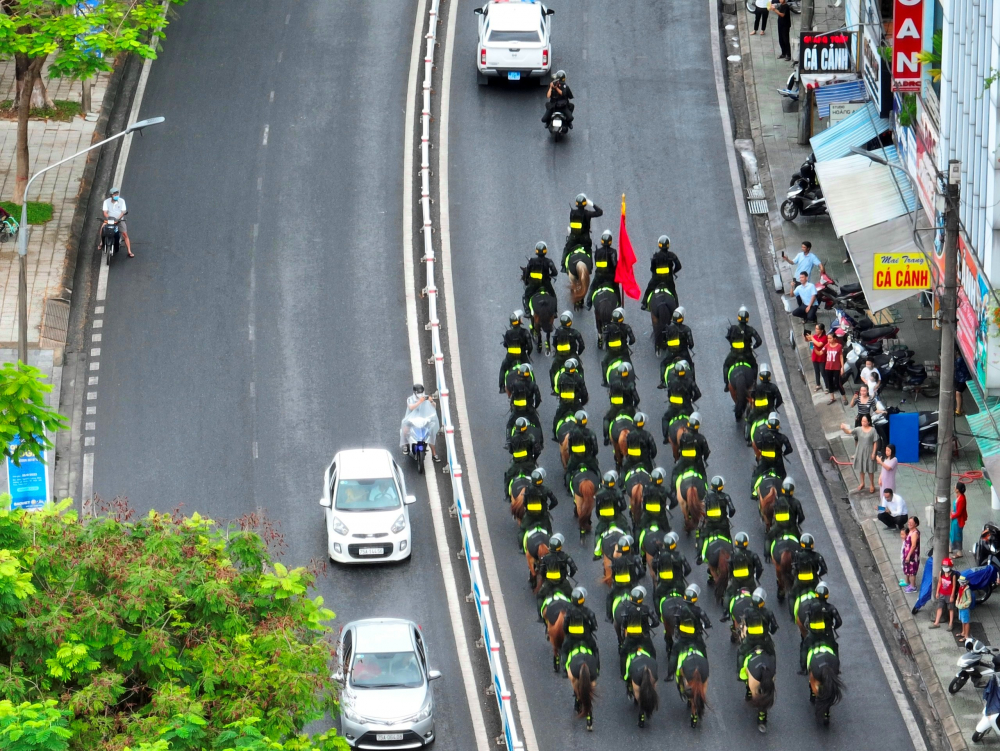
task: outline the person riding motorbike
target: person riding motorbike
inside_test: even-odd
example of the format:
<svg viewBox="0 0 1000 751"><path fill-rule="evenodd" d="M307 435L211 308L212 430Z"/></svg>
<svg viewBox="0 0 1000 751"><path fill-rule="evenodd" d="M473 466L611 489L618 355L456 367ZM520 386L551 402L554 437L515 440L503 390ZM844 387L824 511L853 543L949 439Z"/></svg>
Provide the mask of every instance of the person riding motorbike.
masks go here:
<svg viewBox="0 0 1000 751"><path fill-rule="evenodd" d="M757 441L756 446L760 453L760 458L752 476L754 482L768 470L773 470L780 477L784 478L786 474L784 462L784 457L793 453L793 448L787 436L781 433L779 415L775 412L771 412L768 417L766 425L757 431Z"/></svg>
<svg viewBox="0 0 1000 751"><path fill-rule="evenodd" d="M506 381L508 373L519 364L529 362L533 349L533 339L530 332L522 325L523 311L518 310L513 312L510 318L510 327L505 332L502 339L502 344L506 353L500 368L499 381L499 392L504 393L506 389Z"/></svg>
<svg viewBox="0 0 1000 751"><path fill-rule="evenodd" d="M556 373L562 368L566 360L573 358L577 359L580 373L584 372L581 357L586 348L585 342L581 333L573 328L574 317L571 311L566 310L560 316L560 325L552 334L552 343L554 350L553 362L549 371L550 383L555 391L554 382Z"/></svg>
<svg viewBox="0 0 1000 751"><path fill-rule="evenodd" d="M676 283L676 275L680 272L682 267L678 256L670 250L670 241L668 235L661 235L658 240L658 248L650 260L650 268L651 278L642 296L641 310L648 310L649 301L654 290L659 287L666 288L677 300Z"/></svg>
<svg viewBox="0 0 1000 751"><path fill-rule="evenodd" d="M533 434L528 430L529 424L528 419L520 417L515 420L514 433L507 441L507 447L511 457L511 462L504 476L504 484L503 497L505 502L509 501L510 484L517 476L530 476L531 471L536 467L537 459L541 452L541 448L537 443Z"/></svg>
<svg viewBox="0 0 1000 751"><path fill-rule="evenodd" d="M608 381L607 371L616 363L629 359L631 352L631 346L635 344L636 338L632 328L625 320L623 307L614 308L610 322L605 325L602 333L605 353L602 363L602 377L606 385Z"/></svg>
<svg viewBox="0 0 1000 751"><path fill-rule="evenodd" d="M730 617L730 604L737 591L742 588L752 590L756 588L763 574L763 565L758 555L749 549L749 535L742 531L736 534L733 539L733 553L729 567L729 579L724 596L722 621L728 621Z"/></svg>
<svg viewBox="0 0 1000 751"><path fill-rule="evenodd" d="M436 450L436 437L440 430L440 423L434 403L434 397L425 394L423 385L415 382L412 395L407 398L406 406L407 410L401 422L400 435L400 444L403 454L408 455L410 450L412 422L415 419L427 420L428 436L427 445L431 452L433 461L441 462Z"/></svg>
<svg viewBox="0 0 1000 751"><path fill-rule="evenodd" d="M654 342L655 354L666 353L664 361L673 362L679 359L684 359L693 365L693 355L694 341L692 329L684 323L686 312L684 306L679 306L674 310L670 323L663 327L658 340ZM663 361L661 363L661 372L664 368Z"/></svg>
<svg viewBox="0 0 1000 751"><path fill-rule="evenodd" d="M566 612L564 623L564 639L560 653L560 663L565 667L568 661L568 655L578 647L583 646L590 650L599 659L599 650L595 635L598 629L598 623L595 615L591 609L585 605L588 590L581 586L576 586L571 593L571 604Z"/></svg>
<svg viewBox="0 0 1000 751"><path fill-rule="evenodd" d="M678 441L679 456L673 467L670 487L676 487L677 481L682 474L690 469L694 470L704 477L707 473L706 466L708 458L711 452L706 438L699 432L700 424L700 412L693 412L686 420L687 429L682 433Z"/></svg>
<svg viewBox="0 0 1000 751"><path fill-rule="evenodd" d="M558 70L552 77L552 81L549 85L546 95L546 110L541 121L548 127L552 114L557 111L563 114L568 127L572 130L574 117L573 112L576 106L570 102L574 97L572 92L566 81L566 73L562 70Z"/></svg>
<svg viewBox="0 0 1000 751"><path fill-rule="evenodd" d="M707 648L704 641L705 631L713 626L711 620L697 603L701 590L699 585L692 583L687 586L684 595L684 600L675 619L675 627L669 657L669 666L666 678L667 682L673 681L679 655L689 647L695 647L707 656Z"/></svg>
<svg viewBox="0 0 1000 751"><path fill-rule="evenodd" d="M565 540L561 533L556 533L549 538L549 552L539 560L536 570L542 582L536 597L539 604L539 612L544 609L544 605L557 591L569 598L571 594L571 584L569 580L577 574L577 567L571 556L562 549Z"/></svg>
<svg viewBox="0 0 1000 751"><path fill-rule="evenodd" d="M622 603L616 614L615 625L619 638L619 651L621 672L625 675L625 664L628 656L641 647L651 656L656 657L656 651L652 639L652 630L660 626L660 620L654 608L645 602L646 588L638 584L631 590L629 599Z"/></svg>
<svg viewBox="0 0 1000 751"><path fill-rule="evenodd" d="M711 478L709 491L704 499L705 513L696 532L696 542L698 553L695 564L701 565L704 561L707 545L713 536L720 536L728 540L732 540L730 520L735 514L736 509L729 494L724 492L725 480L720 474Z"/></svg>
<svg viewBox="0 0 1000 751"><path fill-rule="evenodd" d="M571 208L569 222L569 234L566 239L564 259L569 250L582 245L589 254L592 250L591 225L591 220L603 216L603 210L596 204L590 204L586 195L582 193L576 196L574 204Z"/></svg>
<svg viewBox="0 0 1000 751"><path fill-rule="evenodd" d="M806 675L811 652L817 647L826 647L838 654L837 630L844 624L838 610L829 602L829 586L821 580L815 587L815 596L800 613L806 633L800 644L800 675Z"/></svg>
<svg viewBox="0 0 1000 751"><path fill-rule="evenodd" d="M629 434L626 440L627 448L622 464L622 470L623 474L636 467L645 467L647 470L652 467L657 454L656 441L645 429L647 417L643 412L637 411L634 416L634 428L630 430Z"/></svg>
<svg viewBox="0 0 1000 751"><path fill-rule="evenodd" d="M601 243L593 250L594 274L587 297L587 308L592 310L592 302L593 294L602 286L610 286L615 290L619 306L623 305L621 286L615 280L618 258L617 250L612 245L613 237L610 230L605 230L601 236Z"/></svg>
<svg viewBox="0 0 1000 751"><path fill-rule="evenodd" d="M756 374L757 368L757 362L753 350L762 345L763 341L755 329L749 325L749 312L745 306L741 306L737 315L737 324L730 326L725 337L730 343L730 350L723 364L722 371L724 386L724 392L728 391L728 381L730 370L736 363L745 362Z"/></svg>
<svg viewBox="0 0 1000 751"><path fill-rule="evenodd" d="M766 607L766 591L759 586L752 592L751 601L754 607L742 616L743 637L738 648L737 664L738 670L738 678L743 681L747 681L746 666L747 658L759 649L773 657L776 656L772 635L777 632L779 625L772 611Z"/></svg>
<svg viewBox="0 0 1000 751"><path fill-rule="evenodd" d="M522 272L522 280L525 286L523 297L523 308L530 310L530 301L532 296L543 289L550 295L555 296L553 281L558 274L555 264L547 256L547 244L540 241L535 246L535 257L528 261Z"/></svg>

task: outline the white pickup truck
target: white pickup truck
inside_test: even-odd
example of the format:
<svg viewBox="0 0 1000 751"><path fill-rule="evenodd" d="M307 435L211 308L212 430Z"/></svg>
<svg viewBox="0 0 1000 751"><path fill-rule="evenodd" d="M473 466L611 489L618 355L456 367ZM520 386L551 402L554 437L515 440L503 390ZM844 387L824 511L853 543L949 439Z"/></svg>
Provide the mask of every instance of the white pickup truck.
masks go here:
<svg viewBox="0 0 1000 751"><path fill-rule="evenodd" d="M546 8L542 3L531 0L491 0L482 7L474 9L479 18L479 43L477 55L477 80L482 85L487 85L490 78L503 78L513 81L534 78L541 84L546 84L551 65L550 28L553 10Z"/></svg>

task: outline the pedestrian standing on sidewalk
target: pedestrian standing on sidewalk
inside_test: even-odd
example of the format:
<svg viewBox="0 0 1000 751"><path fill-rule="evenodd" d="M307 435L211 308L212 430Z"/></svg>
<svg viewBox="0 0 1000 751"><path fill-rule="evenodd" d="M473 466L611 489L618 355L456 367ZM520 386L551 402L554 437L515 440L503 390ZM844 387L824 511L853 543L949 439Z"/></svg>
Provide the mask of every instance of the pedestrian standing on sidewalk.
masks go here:
<svg viewBox="0 0 1000 751"><path fill-rule="evenodd" d="M865 489L865 476L868 475L869 483L869 490L872 494L876 493L874 482L874 476L876 464L876 441L877 433L871 425L868 415L861 415L860 426L852 428L845 423L841 423L841 429L845 434L854 436L857 445L853 466L859 477L861 484L855 489L859 492Z"/></svg>
<svg viewBox="0 0 1000 751"><path fill-rule="evenodd" d="M789 37L791 24L791 12L787 0L779 0L771 5L771 11L775 13L778 17L778 39L781 52L777 59L791 60L791 50Z"/></svg>
<svg viewBox="0 0 1000 751"><path fill-rule="evenodd" d="M876 460L881 468L879 480L880 493L884 495L885 490L895 491L895 474L898 462L895 445L890 443L886 445L884 457L876 455Z"/></svg>
<svg viewBox="0 0 1000 751"><path fill-rule="evenodd" d="M826 358L825 351L827 340L825 325L821 323L817 323L812 334L806 334L805 339L810 343L811 351L811 361L814 369L815 383L814 391L818 392L823 388L822 377Z"/></svg>
<svg viewBox="0 0 1000 751"><path fill-rule="evenodd" d="M920 542L919 521L918 517L914 516L907 521L907 529L901 531L902 545L901 556L904 579L899 582L906 593L913 593L917 591L916 584L916 577L920 563Z"/></svg>
<svg viewBox="0 0 1000 751"><path fill-rule="evenodd" d="M901 532L905 528L908 517L908 511L906 503L902 496L894 492L892 489L887 488L882 492L883 503L877 516L878 520L882 522L887 528L896 530Z"/></svg>
<svg viewBox="0 0 1000 751"><path fill-rule="evenodd" d="M812 269L818 267L821 273L825 273L825 267L823 263L812 251L812 244L808 241L804 241L801 245L801 251L796 255L794 259L789 259L786 254L782 250L782 258L787 262L795 266L795 276L798 277L801 273L806 272L807 278L811 279L811 273Z"/></svg>
<svg viewBox="0 0 1000 751"><path fill-rule="evenodd" d="M970 612L972 605L972 594L965 575L959 576L959 585L956 597L956 607L958 611L959 620L962 625L962 630L960 635L956 635L960 642L962 642L970 637Z"/></svg>
<svg viewBox="0 0 1000 751"><path fill-rule="evenodd" d="M846 393L841 381L841 376L844 365L843 354L843 345L841 339L835 334L829 338L825 349L826 355L824 376L826 380L826 386L830 396L829 404L834 404L836 397L835 392L839 391L843 404L847 405Z"/></svg>
<svg viewBox="0 0 1000 751"><path fill-rule="evenodd" d="M956 558L963 558L963 532L967 519L966 496L965 497L966 487L963 482L957 482L956 487L956 495L953 502L951 514L950 541L951 557Z"/></svg>
<svg viewBox="0 0 1000 751"><path fill-rule="evenodd" d="M760 28L760 35L764 35L768 20L770 0L755 0L754 13L755 11L754 30L750 33L754 36Z"/></svg>
<svg viewBox="0 0 1000 751"><path fill-rule="evenodd" d="M952 569L953 561L949 558L944 558L942 562L941 575L935 587L935 599L937 603L937 609L934 622L928 628L933 629L940 628L940 621L943 613L947 608L949 620L948 629L952 630L954 626L955 604L958 587L957 573Z"/></svg>
<svg viewBox="0 0 1000 751"><path fill-rule="evenodd" d="M955 415L959 416L964 414L962 408L963 396L967 388L967 382L971 377L964 359L961 354L956 354L954 370L955 402Z"/></svg>
<svg viewBox="0 0 1000 751"><path fill-rule="evenodd" d="M879 371L875 366L873 361L870 357L865 360L865 366L860 372L861 381L868 385L869 393L872 397L876 397L881 384L881 379Z"/></svg>
<svg viewBox="0 0 1000 751"><path fill-rule="evenodd" d="M871 413L874 406L874 401L871 397L867 385L861 385L858 390L853 396L849 406L857 408L857 413L855 421L855 427L861 426L862 416L867 417L871 422Z"/></svg>

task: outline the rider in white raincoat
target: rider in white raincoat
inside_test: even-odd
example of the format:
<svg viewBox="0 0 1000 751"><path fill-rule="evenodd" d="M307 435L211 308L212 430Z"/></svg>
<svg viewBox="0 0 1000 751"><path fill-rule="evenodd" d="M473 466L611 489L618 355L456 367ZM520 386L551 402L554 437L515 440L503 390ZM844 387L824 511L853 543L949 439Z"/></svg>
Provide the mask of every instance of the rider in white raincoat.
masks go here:
<svg viewBox="0 0 1000 751"><path fill-rule="evenodd" d="M413 395L407 398L407 411L401 423L400 434L400 445L404 454L409 453L411 420L415 418L422 418L428 421L428 435L427 444L431 452L433 461L437 462L441 461L436 452L436 437L440 429L440 423L432 396L425 395L423 385L418 383L413 385Z"/></svg>

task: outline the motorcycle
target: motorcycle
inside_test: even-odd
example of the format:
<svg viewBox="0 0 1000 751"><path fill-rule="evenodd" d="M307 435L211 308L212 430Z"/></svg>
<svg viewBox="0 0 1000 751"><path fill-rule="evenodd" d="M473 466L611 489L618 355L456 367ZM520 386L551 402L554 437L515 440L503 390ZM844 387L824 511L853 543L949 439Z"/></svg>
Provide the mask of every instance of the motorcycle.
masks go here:
<svg viewBox="0 0 1000 751"><path fill-rule="evenodd" d="M552 113L547 127L556 142L560 141L564 135L568 134L569 129L565 115L560 111L557 110Z"/></svg>
<svg viewBox="0 0 1000 751"><path fill-rule="evenodd" d="M799 101L800 91L800 77L796 66L789 75L784 88L777 89L778 93L794 102ZM800 173L796 173L789 185L794 185Z"/></svg>
<svg viewBox="0 0 1000 751"><path fill-rule="evenodd" d="M828 211L825 198L819 185L813 188L809 186L809 181L802 177L796 185L788 191L786 200L780 205L780 215L787 221L794 221L799 215L810 216L826 215Z"/></svg>
<svg viewBox="0 0 1000 751"><path fill-rule="evenodd" d="M989 599L993 592L1000 584L1000 559L991 554L986 565L973 568L962 572L971 588L974 600L976 606L983 604Z"/></svg>
<svg viewBox="0 0 1000 751"><path fill-rule="evenodd" d="M958 659L957 664L959 671L948 687L949 694L957 694L971 678L974 688L984 689L992 678L1000 668L1000 648L984 645L981 641L970 639L965 640L965 647L967 652Z"/></svg>
<svg viewBox="0 0 1000 751"><path fill-rule="evenodd" d="M107 266L110 266L113 257L118 253L120 248L121 234L119 223L128 212L124 212L120 218L110 217L106 219L101 218L105 223L101 232L103 252L105 254Z"/></svg>
<svg viewBox="0 0 1000 751"><path fill-rule="evenodd" d="M992 522L985 522L979 541L975 544L976 561L979 566L985 565L991 556L1000 556L1000 527Z"/></svg>
<svg viewBox="0 0 1000 751"><path fill-rule="evenodd" d="M828 310L837 307L845 307L852 308L861 313L867 308L867 304L862 287L860 283L849 283L838 287L837 283L825 272L821 272L819 284L817 284L817 301Z"/></svg>
<svg viewBox="0 0 1000 751"><path fill-rule="evenodd" d="M918 436L919 452L924 453L936 453L937 445L938 421L939 413L936 411L926 411L918 413Z"/></svg>
<svg viewBox="0 0 1000 751"><path fill-rule="evenodd" d="M899 333L899 328L891 325L879 326L863 315L856 320L849 315L841 308L834 308L835 317L832 326L833 329L841 328L868 349L877 344L888 339L895 339Z"/></svg>
<svg viewBox="0 0 1000 751"><path fill-rule="evenodd" d="M798 172L794 173L791 178L789 184L791 186L795 185L800 179L807 179L812 187L818 186L818 181L815 170L816 157L813 151L800 167ZM793 76L798 82L798 76L797 72L793 72Z"/></svg>
<svg viewBox="0 0 1000 751"><path fill-rule="evenodd" d="M426 454L432 418L425 416L417 416L410 419L410 455L413 459L416 465L419 474L423 474L424 470L424 460Z"/></svg>
<svg viewBox="0 0 1000 751"><path fill-rule="evenodd" d="M997 719L1000 714L1000 684L996 675L994 675L983 690L983 695L984 706L981 719L980 719L972 736L972 742L979 743L991 730L1000 736L1000 729L997 725Z"/></svg>

